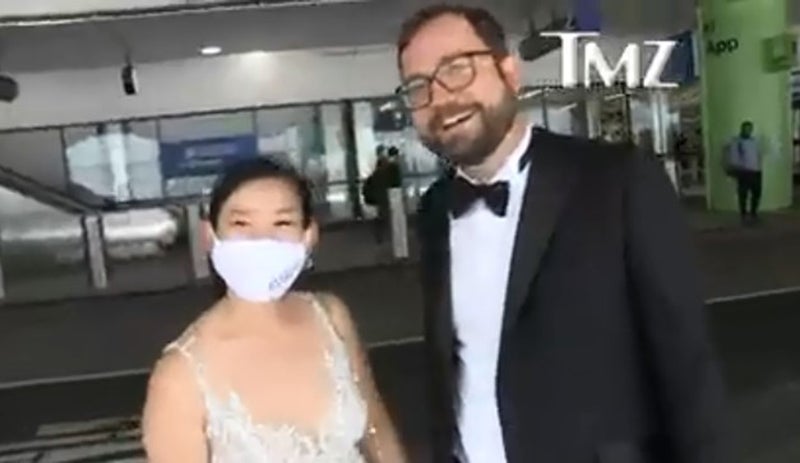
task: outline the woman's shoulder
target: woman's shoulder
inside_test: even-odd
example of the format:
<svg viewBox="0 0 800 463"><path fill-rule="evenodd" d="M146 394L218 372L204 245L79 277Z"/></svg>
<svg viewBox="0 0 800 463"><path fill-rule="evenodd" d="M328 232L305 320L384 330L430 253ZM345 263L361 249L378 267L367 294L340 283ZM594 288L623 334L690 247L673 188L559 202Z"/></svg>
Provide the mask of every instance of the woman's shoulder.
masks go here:
<svg viewBox="0 0 800 463"><path fill-rule="evenodd" d="M153 426L158 427L157 423L174 420L176 416L180 417L179 421L189 421L202 419L203 407L203 397L200 389L197 385L198 377L195 368L181 350L174 348L164 350L160 358L155 362L148 381L142 420L142 426L145 431Z"/></svg>
<svg viewBox="0 0 800 463"><path fill-rule="evenodd" d="M315 303L318 304L327 316L335 330L344 341L351 341L357 338L357 330L348 306L344 300L338 296L329 292L319 292L310 294Z"/></svg>
<svg viewBox="0 0 800 463"><path fill-rule="evenodd" d="M151 376L157 379L160 377L172 379L190 379L195 374L201 360L198 345L206 338L214 323L214 306L212 308L204 312L186 327L180 335L164 347L159 358L156 362Z"/></svg>

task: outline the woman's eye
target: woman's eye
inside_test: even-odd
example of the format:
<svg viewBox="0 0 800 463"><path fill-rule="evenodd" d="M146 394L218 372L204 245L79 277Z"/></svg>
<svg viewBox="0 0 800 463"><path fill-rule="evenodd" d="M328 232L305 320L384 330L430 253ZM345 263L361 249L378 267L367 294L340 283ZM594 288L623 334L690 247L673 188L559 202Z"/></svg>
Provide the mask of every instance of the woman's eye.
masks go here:
<svg viewBox="0 0 800 463"><path fill-rule="evenodd" d="M280 221L276 222L276 225L281 227L284 226L289 226L293 225L293 222L286 220L282 220L284 221Z"/></svg>
<svg viewBox="0 0 800 463"><path fill-rule="evenodd" d="M239 227L246 226L247 224L247 222L243 220L236 220L231 224L235 227Z"/></svg>

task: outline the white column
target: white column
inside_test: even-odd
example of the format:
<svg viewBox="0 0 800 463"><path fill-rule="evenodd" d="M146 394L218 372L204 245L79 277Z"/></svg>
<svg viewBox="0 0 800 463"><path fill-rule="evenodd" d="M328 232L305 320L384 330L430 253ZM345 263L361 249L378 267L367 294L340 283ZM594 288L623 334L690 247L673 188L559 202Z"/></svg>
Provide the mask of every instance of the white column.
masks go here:
<svg viewBox="0 0 800 463"><path fill-rule="evenodd" d="M586 97L586 102L585 107L586 111L587 131L587 136L592 139L600 138L602 133L601 117L602 101L602 96L597 94L594 92L587 92Z"/></svg>
<svg viewBox="0 0 800 463"><path fill-rule="evenodd" d="M185 207L185 211L188 228L193 275L197 279L204 279L210 277L210 271L203 238L203 234L200 204L189 204Z"/></svg>
<svg viewBox="0 0 800 463"><path fill-rule="evenodd" d="M374 121L372 104L369 102L358 102L354 104L354 124L357 152L358 150L358 166L360 178L365 178L372 172L376 162L376 156L375 154L377 143L373 126Z"/></svg>
<svg viewBox="0 0 800 463"><path fill-rule="evenodd" d="M82 222L84 237L90 269L92 284L95 289L105 289L108 285L108 278L104 248L104 241L102 229L102 219L100 215L83 216Z"/></svg>
<svg viewBox="0 0 800 463"><path fill-rule="evenodd" d="M325 151L324 160L328 181L346 181L345 153L343 147L342 118L341 106L338 104L326 104L321 106L321 121L323 130L324 146Z"/></svg>
<svg viewBox="0 0 800 463"><path fill-rule="evenodd" d="M389 191L389 200L391 227L391 231L393 254L395 258L406 258L409 256L408 233L407 220L402 189L398 188L391 188Z"/></svg>
<svg viewBox="0 0 800 463"><path fill-rule="evenodd" d="M662 155L669 153L670 142L668 104L667 94L662 90L651 90L649 96L651 114L653 131L653 149L655 153Z"/></svg>

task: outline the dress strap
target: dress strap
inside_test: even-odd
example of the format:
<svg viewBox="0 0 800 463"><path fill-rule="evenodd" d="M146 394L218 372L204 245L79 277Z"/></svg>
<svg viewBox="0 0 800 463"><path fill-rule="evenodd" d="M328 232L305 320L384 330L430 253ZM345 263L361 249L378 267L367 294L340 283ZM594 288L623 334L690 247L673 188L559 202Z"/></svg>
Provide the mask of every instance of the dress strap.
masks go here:
<svg viewBox="0 0 800 463"><path fill-rule="evenodd" d="M205 364L197 353L197 350L192 348L196 342L196 336L192 334L184 341L176 341L168 345L164 350L165 353L172 351L177 351L181 356L185 358L189 365L202 396L204 402L208 407L211 396L211 390L207 378L207 370Z"/></svg>
<svg viewBox="0 0 800 463"><path fill-rule="evenodd" d="M324 326L327 332L331 336L333 343L338 344L344 342L344 340L332 320L329 308L320 300L319 296L313 293L308 293L308 298Z"/></svg>

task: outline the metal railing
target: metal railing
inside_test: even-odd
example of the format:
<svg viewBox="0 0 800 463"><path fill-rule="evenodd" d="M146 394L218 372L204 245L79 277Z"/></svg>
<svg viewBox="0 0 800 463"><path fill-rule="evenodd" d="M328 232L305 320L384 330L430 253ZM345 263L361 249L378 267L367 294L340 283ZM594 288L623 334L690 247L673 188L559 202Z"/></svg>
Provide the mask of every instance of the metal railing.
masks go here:
<svg viewBox="0 0 800 463"><path fill-rule="evenodd" d="M0 165L0 186L6 187L19 193L24 196L32 198L42 203L67 212L79 214L90 213L95 210L97 205L93 205L78 199L54 188L49 187L31 178Z"/></svg>
<svg viewBox="0 0 800 463"><path fill-rule="evenodd" d="M145 202L134 205L145 209L138 209L129 204L127 209L109 211L86 209L75 215L80 236L59 243L43 242L39 245L27 243L27 250L36 249L37 253L44 247L57 254L72 246L81 245L73 250L82 254L84 258L75 260L54 274L46 268L37 271L35 263L22 252L22 259L35 267L29 273L25 293L18 291L20 274L7 266L6 249L0 249L0 302L20 303L88 296L95 294L125 294L158 290L170 290L193 285L208 279L211 274L207 255L208 251L203 225L207 202L205 198L195 197L168 204ZM121 258L112 251L120 246L119 237L110 237L108 228L109 218L115 215L151 209L153 205L161 209L170 208L173 219L180 223L178 235L180 244L172 241L165 253L146 256ZM392 260L404 260L410 257L407 215L412 209L410 201L416 200L417 188L410 186L404 189L396 188L389 190L389 222L391 256ZM139 235L129 239L144 247L159 241L159 236ZM348 239L354 248L375 246L357 237ZM112 277L116 265L121 265L123 279L115 281ZM10 276L15 276L14 291L6 284ZM370 220L369 216L350 219L359 221ZM132 284L130 277L132 272L139 275ZM377 257L369 266L385 261ZM81 274L89 286L79 284ZM68 274L72 279L65 283L63 274ZM20 254L18 250L16 263L20 261ZM187 273L175 274L185 268ZM133 270L125 270L126 266L133 266ZM352 232L346 227L344 234ZM357 266L365 265L363 259ZM342 262L344 269L349 264Z"/></svg>

